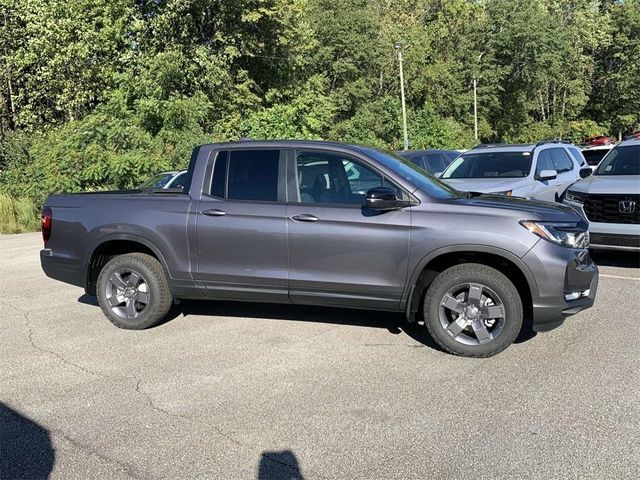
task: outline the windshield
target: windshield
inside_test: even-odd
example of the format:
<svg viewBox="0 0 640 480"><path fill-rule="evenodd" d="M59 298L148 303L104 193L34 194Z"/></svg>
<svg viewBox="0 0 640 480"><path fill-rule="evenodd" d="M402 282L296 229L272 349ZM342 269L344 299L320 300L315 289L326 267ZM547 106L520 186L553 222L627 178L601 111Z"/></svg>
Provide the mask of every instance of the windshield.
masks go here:
<svg viewBox="0 0 640 480"><path fill-rule="evenodd" d="M640 145L629 145L627 146L619 146L609 152L609 154L603 159L594 175L640 175Z"/></svg>
<svg viewBox="0 0 640 480"><path fill-rule="evenodd" d="M530 152L493 152L475 153L464 154L455 159L443 173L441 178L519 178L528 176L531 168L531 156Z"/></svg>
<svg viewBox="0 0 640 480"><path fill-rule="evenodd" d="M169 181L175 176L175 173L162 173L154 176L141 185L140 189L160 188L164 188Z"/></svg>
<svg viewBox="0 0 640 480"><path fill-rule="evenodd" d="M400 156L390 152L367 148L363 148L363 151L371 156L388 168L392 170L406 180L434 198L444 199L449 198L460 198L464 196L461 193L444 183L410 161Z"/></svg>

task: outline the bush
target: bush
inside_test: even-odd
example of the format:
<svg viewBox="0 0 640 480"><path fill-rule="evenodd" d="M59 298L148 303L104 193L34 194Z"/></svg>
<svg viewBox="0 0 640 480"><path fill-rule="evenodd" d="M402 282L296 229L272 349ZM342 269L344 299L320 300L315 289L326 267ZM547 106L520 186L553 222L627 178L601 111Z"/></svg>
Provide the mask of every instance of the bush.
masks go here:
<svg viewBox="0 0 640 480"><path fill-rule="evenodd" d="M0 194L0 234L38 231L39 227L38 209L36 203L27 198L14 198L4 194Z"/></svg>

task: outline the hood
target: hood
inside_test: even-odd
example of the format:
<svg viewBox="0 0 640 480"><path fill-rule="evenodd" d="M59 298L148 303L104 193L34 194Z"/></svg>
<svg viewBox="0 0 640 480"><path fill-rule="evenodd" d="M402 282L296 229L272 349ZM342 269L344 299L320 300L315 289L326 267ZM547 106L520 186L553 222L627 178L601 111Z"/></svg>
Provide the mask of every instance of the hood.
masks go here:
<svg viewBox="0 0 640 480"><path fill-rule="evenodd" d="M577 182L570 187L570 190L583 193L596 194L636 194L640 193L640 176L630 175L592 175Z"/></svg>
<svg viewBox="0 0 640 480"><path fill-rule="evenodd" d="M474 207L481 207L494 209L507 210L514 213L523 220L538 220L562 222L579 222L583 219L570 207L562 204L543 201L528 200L523 198L498 195L483 195L476 197L459 199L455 202Z"/></svg>
<svg viewBox="0 0 640 480"><path fill-rule="evenodd" d="M441 180L460 191L467 191L485 193L497 193L516 189L526 185L526 178L501 178L464 178L458 179L446 178L448 179L441 178Z"/></svg>

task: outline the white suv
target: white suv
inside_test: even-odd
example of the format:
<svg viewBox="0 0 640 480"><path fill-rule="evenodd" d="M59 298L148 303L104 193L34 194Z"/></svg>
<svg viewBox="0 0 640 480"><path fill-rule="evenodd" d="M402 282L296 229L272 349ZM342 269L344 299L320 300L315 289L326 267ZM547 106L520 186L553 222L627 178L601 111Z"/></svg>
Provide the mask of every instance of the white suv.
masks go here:
<svg viewBox="0 0 640 480"><path fill-rule="evenodd" d="M440 178L448 184L459 190L472 192L502 194L533 199L551 201L561 201L567 188L578 180L592 174L579 149L574 144L558 141L547 141L536 144L518 145L501 144L497 145L480 145L456 158L442 174Z"/></svg>
<svg viewBox="0 0 640 480"><path fill-rule="evenodd" d="M591 247L599 249L633 250L640 251L640 139L630 139L620 143L603 158L596 169L594 175L578 182L568 190L564 203L573 207L589 221L589 231L591 235Z"/></svg>

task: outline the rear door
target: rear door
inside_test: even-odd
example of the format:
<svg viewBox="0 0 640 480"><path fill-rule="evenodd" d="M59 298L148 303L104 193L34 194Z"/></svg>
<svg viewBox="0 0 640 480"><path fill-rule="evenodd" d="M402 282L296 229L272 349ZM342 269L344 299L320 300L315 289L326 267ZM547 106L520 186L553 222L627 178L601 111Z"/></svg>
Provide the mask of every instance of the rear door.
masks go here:
<svg viewBox="0 0 640 480"><path fill-rule="evenodd" d="M287 272L288 268L286 204L285 199L285 159L283 151L276 149L244 149L218 152L209 171L211 179L204 187L204 194L198 206L196 224L197 276L210 296L223 299L288 301Z"/></svg>
<svg viewBox="0 0 640 480"><path fill-rule="evenodd" d="M407 256L410 235L411 213L409 208L383 213L371 211L364 206L367 190L377 186L390 186L397 189L401 196L407 195L364 161L345 154L330 151L301 149L292 152L288 170L289 200L287 211L290 267L289 274L290 298L295 303L320 304L342 306L367 307L393 310L399 307L407 275Z"/></svg>

